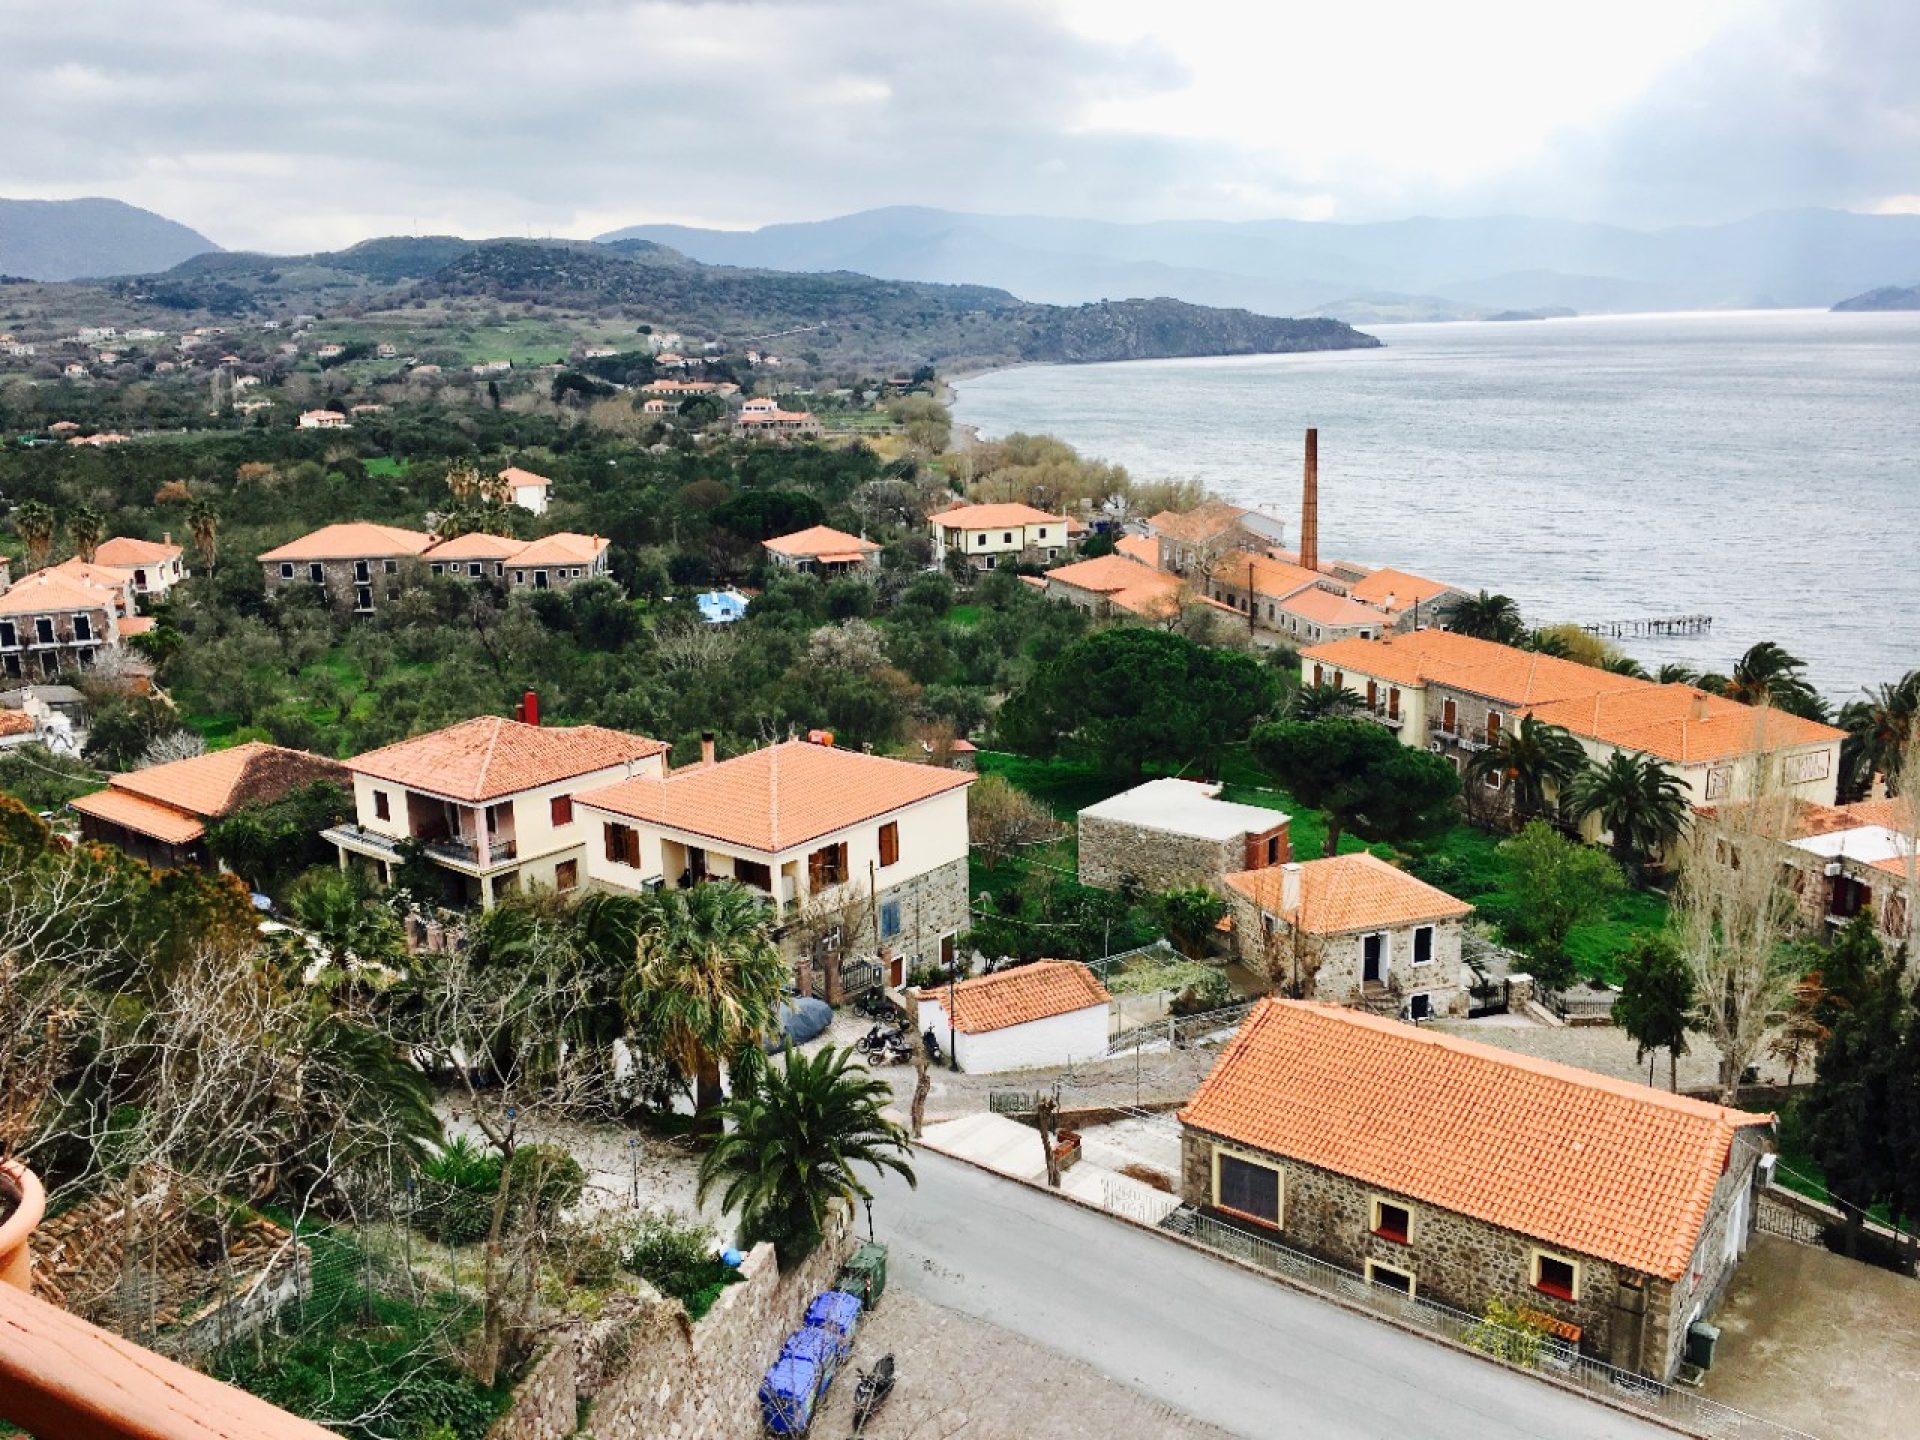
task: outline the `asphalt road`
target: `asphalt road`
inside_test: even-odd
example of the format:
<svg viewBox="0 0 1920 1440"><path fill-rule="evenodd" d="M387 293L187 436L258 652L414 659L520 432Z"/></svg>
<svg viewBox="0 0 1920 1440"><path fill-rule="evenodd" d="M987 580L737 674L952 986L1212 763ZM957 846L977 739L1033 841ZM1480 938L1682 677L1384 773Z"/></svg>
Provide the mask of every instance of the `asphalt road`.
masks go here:
<svg viewBox="0 0 1920 1440"><path fill-rule="evenodd" d="M880 1188L874 1208L879 1238L890 1246L890 1283L1091 1364L1118 1381L1223 1429L1257 1440L1656 1440L1670 1432L1313 1298L1225 1263L936 1154L917 1153L918 1191L891 1177Z"/></svg>

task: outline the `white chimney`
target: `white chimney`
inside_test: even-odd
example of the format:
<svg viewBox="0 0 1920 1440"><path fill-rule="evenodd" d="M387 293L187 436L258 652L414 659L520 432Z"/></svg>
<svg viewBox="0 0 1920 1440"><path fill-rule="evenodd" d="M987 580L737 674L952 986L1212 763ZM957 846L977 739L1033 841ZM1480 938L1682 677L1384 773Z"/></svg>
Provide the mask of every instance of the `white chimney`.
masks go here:
<svg viewBox="0 0 1920 1440"><path fill-rule="evenodd" d="M1302 865L1296 862L1290 862L1282 866L1281 910L1283 914L1290 914L1297 910L1301 904L1302 874Z"/></svg>

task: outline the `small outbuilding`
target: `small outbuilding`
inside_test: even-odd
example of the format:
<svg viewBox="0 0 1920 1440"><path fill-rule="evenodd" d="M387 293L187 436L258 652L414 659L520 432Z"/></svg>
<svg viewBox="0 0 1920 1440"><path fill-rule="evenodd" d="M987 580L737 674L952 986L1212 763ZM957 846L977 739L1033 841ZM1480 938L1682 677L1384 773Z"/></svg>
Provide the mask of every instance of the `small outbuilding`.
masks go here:
<svg viewBox="0 0 1920 1440"><path fill-rule="evenodd" d="M1151 891L1220 882L1227 874L1286 864L1291 858L1287 815L1274 809L1220 800L1221 784L1161 777L1135 787L1079 812L1079 881L1085 885L1114 889L1131 882Z"/></svg>
<svg viewBox="0 0 1920 1440"><path fill-rule="evenodd" d="M1111 995L1086 967L1073 961L1041 960L1008 970L917 992L917 1023L922 1032L930 1028L943 1046L949 1046L961 1070L975 1074L1063 1064L1106 1055L1110 1031Z"/></svg>

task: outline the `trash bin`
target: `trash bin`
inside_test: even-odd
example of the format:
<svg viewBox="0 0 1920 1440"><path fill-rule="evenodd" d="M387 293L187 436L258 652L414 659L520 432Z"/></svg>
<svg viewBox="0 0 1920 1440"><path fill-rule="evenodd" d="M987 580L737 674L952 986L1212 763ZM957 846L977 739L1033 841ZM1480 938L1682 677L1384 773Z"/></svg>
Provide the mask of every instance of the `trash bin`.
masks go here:
<svg viewBox="0 0 1920 1440"><path fill-rule="evenodd" d="M1697 1320L1688 1327L1685 1352L1686 1361L1704 1371L1711 1368L1720 1332L1719 1327Z"/></svg>
<svg viewBox="0 0 1920 1440"><path fill-rule="evenodd" d="M838 1289L857 1296L866 1310L874 1309L885 1290L887 1274L887 1253L885 1245L869 1242L859 1246L844 1265L836 1284Z"/></svg>
<svg viewBox="0 0 1920 1440"><path fill-rule="evenodd" d="M819 1387L820 1366L815 1359L797 1356L778 1360L769 1368L760 1387L759 1396L765 1429L773 1435L796 1435L805 1433L811 1422Z"/></svg>
<svg viewBox="0 0 1920 1440"><path fill-rule="evenodd" d="M855 1294L833 1289L818 1296L809 1304L804 1316L804 1326L833 1336L837 1347L838 1358L843 1359L850 1353L862 1306L860 1298Z"/></svg>

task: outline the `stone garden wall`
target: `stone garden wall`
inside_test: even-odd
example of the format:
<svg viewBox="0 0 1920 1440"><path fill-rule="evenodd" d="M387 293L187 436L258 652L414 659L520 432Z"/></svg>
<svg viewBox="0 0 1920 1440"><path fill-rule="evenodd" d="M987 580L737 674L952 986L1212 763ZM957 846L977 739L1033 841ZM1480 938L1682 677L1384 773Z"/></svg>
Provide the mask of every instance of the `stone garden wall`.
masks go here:
<svg viewBox="0 0 1920 1440"><path fill-rule="evenodd" d="M1179 835L1098 817L1084 816L1079 821L1078 850L1080 883L1114 890L1130 879L1149 892L1216 882L1222 875L1245 869L1245 836L1222 841Z"/></svg>

